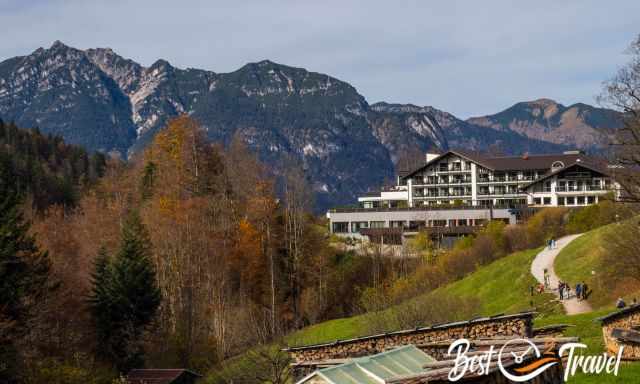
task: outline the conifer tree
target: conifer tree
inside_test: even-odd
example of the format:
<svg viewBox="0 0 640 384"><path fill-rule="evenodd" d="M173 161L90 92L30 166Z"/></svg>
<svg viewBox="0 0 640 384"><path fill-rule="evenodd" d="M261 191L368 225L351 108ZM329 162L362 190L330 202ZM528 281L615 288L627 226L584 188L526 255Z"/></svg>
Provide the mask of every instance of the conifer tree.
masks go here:
<svg viewBox="0 0 640 384"><path fill-rule="evenodd" d="M0 362L0 382L12 382L18 361L15 343L27 330L27 321L33 316L39 301L47 292L55 287L49 283L50 264L47 253L39 249L34 238L29 232L30 224L24 220L21 211L18 188L15 184L16 178L10 161L4 156L0 156Z"/></svg>
<svg viewBox="0 0 640 384"><path fill-rule="evenodd" d="M89 298L89 305L96 329L96 333L98 354L104 357L109 357L108 342L111 335L112 325L114 322L112 310L112 280L111 267L106 249L104 246L99 249L98 254L94 263L94 270L92 274L92 287L91 294Z"/></svg>
<svg viewBox="0 0 640 384"><path fill-rule="evenodd" d="M101 251L96 261L93 279L93 288L90 303L100 350L104 356L113 362L120 371L125 372L132 368L143 366L143 352L140 340L145 328L153 319L162 299L157 285L155 270L151 258L151 245L148 234L137 213L133 212L127 219L122 228L120 248L113 261L109 262L106 252Z"/></svg>

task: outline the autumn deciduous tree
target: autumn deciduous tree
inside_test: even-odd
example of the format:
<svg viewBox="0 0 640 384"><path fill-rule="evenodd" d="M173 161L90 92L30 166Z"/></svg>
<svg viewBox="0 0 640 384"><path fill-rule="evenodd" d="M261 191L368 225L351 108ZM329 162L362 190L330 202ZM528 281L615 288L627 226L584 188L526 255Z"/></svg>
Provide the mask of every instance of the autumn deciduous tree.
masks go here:
<svg viewBox="0 0 640 384"><path fill-rule="evenodd" d="M632 43L628 49L631 60L617 72L615 76L604 84L603 92L600 97L600 103L623 112L623 127L617 132L616 137L612 145L616 164L623 167L611 169L615 179L623 188L623 198L628 201L635 202L640 202L640 80L640 34Z"/></svg>

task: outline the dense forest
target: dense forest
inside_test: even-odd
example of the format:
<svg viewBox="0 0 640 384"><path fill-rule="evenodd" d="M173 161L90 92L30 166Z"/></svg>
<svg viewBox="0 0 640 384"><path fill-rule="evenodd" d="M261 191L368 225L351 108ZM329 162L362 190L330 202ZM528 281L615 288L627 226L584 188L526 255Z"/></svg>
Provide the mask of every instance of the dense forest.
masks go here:
<svg viewBox="0 0 640 384"><path fill-rule="evenodd" d="M224 360L259 344L270 342L295 329L328 319L361 312L360 293L407 272L406 261L356 257L353 251L333 248L323 220L309 213L314 200L301 170L293 166L276 174L258 160L238 138L225 148L207 141L201 128L192 120L183 116L172 121L143 153L126 163L68 145L59 139L3 124L2 186L6 191L0 229L1 242L0 265L19 262L22 274L0 267L0 277L6 278L0 304L0 323L9 325L0 327L1 353L11 366L0 369L0 382L109 382L133 367L186 367L205 373Z"/></svg>
<svg viewBox="0 0 640 384"><path fill-rule="evenodd" d="M92 185L102 176L105 170L107 159L105 155L99 152L90 154L80 146L66 144L61 137L41 134L38 129L27 130L19 129L14 123L5 123L0 119L0 167L5 171L10 171L15 177L15 185L19 194L28 195L32 200L35 208L42 210L53 204L72 206L77 202L82 188Z"/></svg>

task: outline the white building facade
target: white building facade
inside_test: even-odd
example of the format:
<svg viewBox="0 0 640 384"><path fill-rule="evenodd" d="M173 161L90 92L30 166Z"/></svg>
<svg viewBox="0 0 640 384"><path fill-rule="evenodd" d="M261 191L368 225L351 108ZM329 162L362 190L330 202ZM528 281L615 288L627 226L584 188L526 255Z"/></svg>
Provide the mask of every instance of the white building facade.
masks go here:
<svg viewBox="0 0 640 384"><path fill-rule="evenodd" d="M570 151L555 155L528 155L508 157L491 157L457 151L451 151L434 158L423 166L404 176L401 181L408 189L408 205L412 207L451 205L496 206L582 206L597 203L600 197L612 192L617 193L619 188L610 175L610 169L604 164L577 151Z"/></svg>
<svg viewBox="0 0 640 384"><path fill-rule="evenodd" d="M578 151L572 151L551 155L497 156L493 157L461 151L449 151L442 154L427 154L425 164L399 177L397 186L358 198L360 208L331 210L327 213L332 233L353 236L359 236L363 229L404 228L416 229L422 227L466 227L481 227L489 220L502 220L513 225L519 218L519 210L535 207L550 207L561 206L576 207L595 204L606 195L619 198L619 186L612 178L613 168Z"/></svg>

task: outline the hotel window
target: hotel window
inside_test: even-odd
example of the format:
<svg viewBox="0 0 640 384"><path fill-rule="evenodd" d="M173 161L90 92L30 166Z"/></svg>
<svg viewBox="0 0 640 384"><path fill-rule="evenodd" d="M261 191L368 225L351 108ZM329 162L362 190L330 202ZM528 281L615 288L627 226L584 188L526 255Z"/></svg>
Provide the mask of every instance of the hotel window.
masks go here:
<svg viewBox="0 0 640 384"><path fill-rule="evenodd" d="M593 196L588 196L587 199L587 203L590 204L595 204L595 197Z"/></svg>
<svg viewBox="0 0 640 384"><path fill-rule="evenodd" d="M443 172L448 170L448 164L446 163L440 163L439 166L439 171Z"/></svg>
<svg viewBox="0 0 640 384"><path fill-rule="evenodd" d="M564 206L565 204L565 198L563 197L559 197L558 200L558 205L560 206Z"/></svg>
<svg viewBox="0 0 640 384"><path fill-rule="evenodd" d="M584 205L585 203L585 198L584 196L581 196L577 197L577 204L580 205Z"/></svg>
<svg viewBox="0 0 640 384"><path fill-rule="evenodd" d="M540 205L541 203L541 199L539 198L534 198L534 205Z"/></svg>
<svg viewBox="0 0 640 384"><path fill-rule="evenodd" d="M383 221L371 221L370 224L370 228L384 228L385 226L385 222Z"/></svg>
<svg viewBox="0 0 640 384"><path fill-rule="evenodd" d="M575 198L573 197L567 197L566 200L566 205L575 205Z"/></svg>
<svg viewBox="0 0 640 384"><path fill-rule="evenodd" d="M336 233L347 233L348 231L349 223L347 222L334 222L333 225L333 232Z"/></svg>
<svg viewBox="0 0 640 384"><path fill-rule="evenodd" d="M409 224L409 228L415 229L420 228L426 227L426 221L419 220L417 221L410 221Z"/></svg>
<svg viewBox="0 0 640 384"><path fill-rule="evenodd" d="M354 233L359 233L360 230L368 227L368 222L364 221L366 222L352 222L351 225L351 232Z"/></svg>
<svg viewBox="0 0 640 384"><path fill-rule="evenodd" d="M549 197L545 197L543 201L544 205L550 205L551 203L551 198Z"/></svg>

